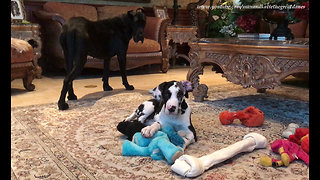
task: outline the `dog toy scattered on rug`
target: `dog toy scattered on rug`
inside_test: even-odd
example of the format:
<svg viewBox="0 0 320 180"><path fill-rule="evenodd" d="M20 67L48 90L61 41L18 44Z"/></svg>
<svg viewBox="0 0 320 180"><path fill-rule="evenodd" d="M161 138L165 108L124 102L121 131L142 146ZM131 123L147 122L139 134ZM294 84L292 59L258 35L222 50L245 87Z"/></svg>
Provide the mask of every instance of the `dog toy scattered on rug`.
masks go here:
<svg viewBox="0 0 320 180"><path fill-rule="evenodd" d="M267 167L273 166L271 167L289 166L290 162L294 161L296 159L300 159L304 161L308 166L309 164L309 155L305 152L303 150L298 144L288 141L290 140L282 139L277 139L279 140L275 140L271 145L271 148L273 152L278 153L281 155L281 160L274 159L267 156L262 156L260 159L260 164Z"/></svg>
<svg viewBox="0 0 320 180"><path fill-rule="evenodd" d="M295 143L299 145L301 145L301 147L305 152L309 154L309 128L298 128L294 131L296 132L292 135L290 135L288 140Z"/></svg>
<svg viewBox="0 0 320 180"><path fill-rule="evenodd" d="M151 158L155 160L159 160L166 159L168 164L172 164L175 160L183 154L183 150L182 148L185 142L171 126L167 126L162 128L162 130L155 133L152 138L144 138L140 132L134 134L132 141L125 140L122 147L122 156L151 156Z"/></svg>
<svg viewBox="0 0 320 180"><path fill-rule="evenodd" d="M231 158L236 155L243 152L251 152L257 148L266 148L267 144L266 138L260 134L256 133L250 133L245 135L242 141L240 141L227 147L207 155L203 156L199 158L188 155L183 155L175 161L175 162L171 167L172 170L178 174L185 177L195 177L201 175L204 171L208 169L214 165L224 161Z"/></svg>
<svg viewBox="0 0 320 180"><path fill-rule="evenodd" d="M225 111L221 112L219 116L219 121L220 119L221 124L226 125L232 124L235 119L239 119L243 125L247 126L248 127L254 127L261 126L264 122L264 113L259 109L253 106L249 106L242 111L233 112Z"/></svg>
<svg viewBox="0 0 320 180"><path fill-rule="evenodd" d="M283 137L288 139L289 137L289 136L294 134L296 129L299 128L299 125L294 123L290 123L285 131L284 130L282 135Z"/></svg>

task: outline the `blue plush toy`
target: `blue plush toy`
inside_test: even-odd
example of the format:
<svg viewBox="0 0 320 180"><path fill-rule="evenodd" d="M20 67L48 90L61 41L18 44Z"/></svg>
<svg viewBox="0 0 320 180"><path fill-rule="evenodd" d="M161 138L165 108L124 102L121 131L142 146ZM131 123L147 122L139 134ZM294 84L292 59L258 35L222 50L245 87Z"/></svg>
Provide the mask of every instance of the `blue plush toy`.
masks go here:
<svg viewBox="0 0 320 180"><path fill-rule="evenodd" d="M122 156L151 156L151 158L155 160L159 160L166 159L169 164L173 164L175 160L183 154L183 150L182 148L185 142L181 136L179 136L177 132L170 126L166 126L161 129L163 130L156 132L152 138L144 138L140 132L134 134L132 141L125 140L123 144L122 151Z"/></svg>

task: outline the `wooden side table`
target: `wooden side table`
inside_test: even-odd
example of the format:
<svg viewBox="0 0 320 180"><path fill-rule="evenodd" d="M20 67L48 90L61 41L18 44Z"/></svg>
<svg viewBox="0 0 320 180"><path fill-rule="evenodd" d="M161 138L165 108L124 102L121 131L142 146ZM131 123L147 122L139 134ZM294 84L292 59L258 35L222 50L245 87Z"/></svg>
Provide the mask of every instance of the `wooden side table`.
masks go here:
<svg viewBox="0 0 320 180"><path fill-rule="evenodd" d="M197 27L195 26L186 26L176 25L172 25L167 27L167 41L168 47L171 42L171 44L169 52L169 57L170 59L171 57L173 66L175 66L176 60L176 58L181 57L185 58L186 57L177 53L177 44L181 44L196 40L197 38Z"/></svg>
<svg viewBox="0 0 320 180"><path fill-rule="evenodd" d="M38 64L38 60L41 56L41 49L42 45L40 35L40 29L39 31L40 26L37 24L32 23L30 24L11 24L11 37L24 40L26 41L33 47L34 51L34 58L33 63L36 68L35 77L40 78L41 78L42 69L41 68Z"/></svg>

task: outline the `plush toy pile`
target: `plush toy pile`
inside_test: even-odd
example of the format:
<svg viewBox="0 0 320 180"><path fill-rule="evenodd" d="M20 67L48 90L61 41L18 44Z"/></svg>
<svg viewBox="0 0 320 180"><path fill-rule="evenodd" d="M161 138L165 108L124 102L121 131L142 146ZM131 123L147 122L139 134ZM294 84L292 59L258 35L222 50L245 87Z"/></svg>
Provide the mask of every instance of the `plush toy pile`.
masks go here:
<svg viewBox="0 0 320 180"><path fill-rule="evenodd" d="M301 147L305 152L309 154L309 128L298 128L295 130L295 134L291 135L290 135L288 140L295 143L299 145L301 145Z"/></svg>
<svg viewBox="0 0 320 180"><path fill-rule="evenodd" d="M300 159L304 161L308 166L309 164L309 128L296 128L294 134L290 135L289 134L289 139L280 139L276 140L271 144L271 148L273 152L278 153L281 155L281 159L279 160L271 158L267 156L265 156L261 157L260 162L263 166L271 167L270 166L276 167L285 166L289 166L290 163L296 159ZM292 124L290 128L294 127L293 126ZM284 135L288 135L285 132Z"/></svg>
<svg viewBox="0 0 320 180"><path fill-rule="evenodd" d="M200 175L205 171L214 165L222 162L242 152L251 152L257 148L266 148L268 143L266 138L260 134L256 133L250 133L244 136L243 140L222 149L203 156L198 158L190 155L184 154L184 146L185 142L183 138L175 131L173 127L169 126L164 127L150 138L146 138L141 135L141 132L137 132L137 129L141 129L146 126L146 125L136 120L132 121L123 121L118 124L117 129L122 133L128 136L128 140L124 141L122 149L122 156L149 156L155 160L160 160L165 159L168 164L172 164L171 169L178 174L185 177L195 177ZM272 166L274 167L287 166L296 159L301 159L309 166L309 128L299 128L298 124L291 123L283 133L283 136L288 139L278 139L270 144L272 151L281 155L280 161L266 156L260 157L260 164L268 167ZM241 111L241 110L234 112L224 111L220 113L219 118L222 125L228 125L233 123L235 119L239 119L242 125L249 127L258 127L263 125L265 117L263 112L259 109L253 106L250 106Z"/></svg>

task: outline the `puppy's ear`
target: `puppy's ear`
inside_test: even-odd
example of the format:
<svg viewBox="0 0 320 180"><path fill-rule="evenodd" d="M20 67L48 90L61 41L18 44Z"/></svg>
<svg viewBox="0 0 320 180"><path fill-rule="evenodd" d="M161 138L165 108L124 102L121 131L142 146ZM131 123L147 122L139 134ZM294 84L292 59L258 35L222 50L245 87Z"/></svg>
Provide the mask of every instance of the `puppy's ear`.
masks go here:
<svg viewBox="0 0 320 180"><path fill-rule="evenodd" d="M181 110L185 112L185 111L188 107L187 103L186 103L184 99L181 104Z"/></svg>
<svg viewBox="0 0 320 180"><path fill-rule="evenodd" d="M188 91L186 91L184 96L187 98L189 98L188 93Z"/></svg>
<svg viewBox="0 0 320 180"><path fill-rule="evenodd" d="M158 89L160 90L161 94L163 93L165 86L167 83L168 82L164 82L158 85Z"/></svg>
<svg viewBox="0 0 320 180"><path fill-rule="evenodd" d="M148 92L151 94L156 90L156 86L155 88L149 90Z"/></svg>

